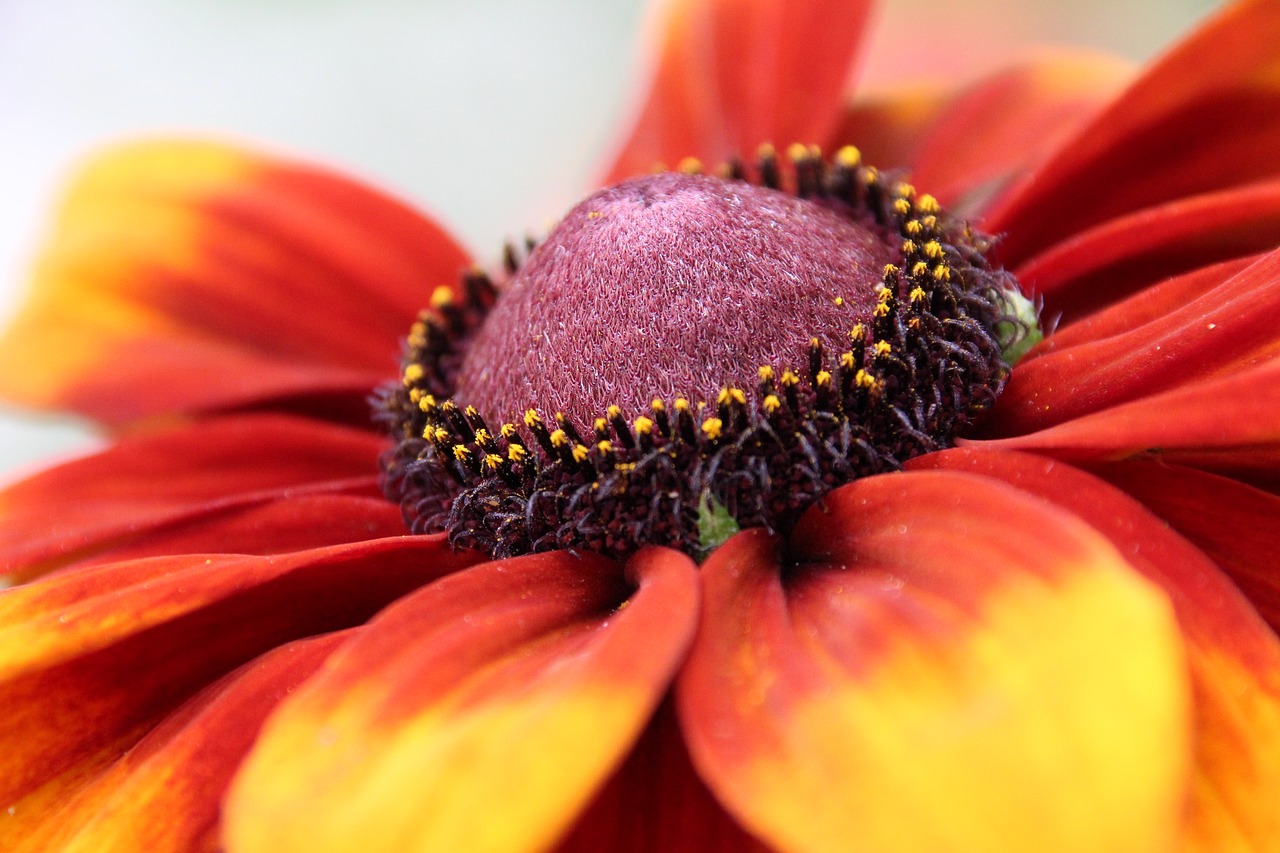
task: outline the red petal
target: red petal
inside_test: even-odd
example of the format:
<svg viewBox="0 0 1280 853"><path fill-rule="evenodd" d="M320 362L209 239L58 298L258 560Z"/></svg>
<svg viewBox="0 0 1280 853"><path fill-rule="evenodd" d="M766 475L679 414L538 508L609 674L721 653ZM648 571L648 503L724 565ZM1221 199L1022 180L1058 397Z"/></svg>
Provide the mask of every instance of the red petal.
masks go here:
<svg viewBox="0 0 1280 853"><path fill-rule="evenodd" d="M1234 275L1240 264L1209 268L1170 282L1160 289L1123 304L1135 310L1125 329L1125 311L1111 312L1091 329L1094 340L1082 342L1083 332L1070 335L1074 327L1068 327L1065 346L1053 335L1035 356L1018 365L983 431L984 435L1016 435L1041 429L1146 396L1246 370L1280 355L1280 336L1275 323L1280 314L1280 252L1274 252ZM1161 306L1163 314L1150 318L1154 306Z"/></svg>
<svg viewBox="0 0 1280 853"><path fill-rule="evenodd" d="M106 152L87 166L68 195L37 273L33 298L0 345L0 393L30 405L68 408L112 424L175 411L203 411L335 396L358 400L396 368L398 343L435 285L455 281L468 256L439 227L402 204L357 183L322 170L213 143L166 141L126 146Z"/></svg>
<svg viewBox="0 0 1280 853"><path fill-rule="evenodd" d="M1195 698L1196 771L1190 807L1190 850L1265 849L1280 836L1280 813L1274 808L1280 793L1280 642L1235 588L1203 554L1123 493L1080 471L1046 459L1020 454L950 451L913 460L912 468L940 467L978 473L1002 480L1069 509L1110 539L1135 569L1164 589L1172 603L1188 645L1188 659ZM1196 496L1200 514L1217 515L1220 509L1209 494ZM1190 482L1174 488L1187 499Z"/></svg>
<svg viewBox="0 0 1280 853"><path fill-rule="evenodd" d="M1036 166L1057 149L1061 142L1098 112L1133 74L1129 63L1099 54L1067 54L1041 58L994 73L959 93L927 128L920 150L913 159L913 181L955 209L972 211L979 198L987 198Z"/></svg>
<svg viewBox="0 0 1280 853"><path fill-rule="evenodd" d="M1157 850L1172 847L1181 814L1187 758L1188 705L1181 646L1166 603L1095 533L1068 514L977 476L909 473L868 478L833 492L799 523L786 548L760 531L748 531L725 544L703 564L704 607L697 637L677 684L677 702L695 764L729 811L781 850Z"/></svg>
<svg viewBox="0 0 1280 853"><path fill-rule="evenodd" d="M624 757L660 699L691 637L698 603L695 565L677 552L653 549L640 553L627 564L639 587L633 591L619 566L603 558L556 553L487 564L441 580L388 609L273 716L234 784L227 803L227 846L237 851L399 851L404 850L537 851L556 841Z"/></svg>
<svg viewBox="0 0 1280 853"><path fill-rule="evenodd" d="M1172 526L1218 564L1235 583L1273 629L1280 630L1280 570L1276 561L1280 552L1280 497L1220 476L1166 463L1143 463L1135 462L1102 466L1096 472L1124 490Z"/></svg>
<svg viewBox="0 0 1280 853"><path fill-rule="evenodd" d="M1065 240L1013 271L1026 291L1044 296L1049 310L1074 319L1135 292L1162 278L1228 259L1272 249L1280 240L1280 180L1234 188L1223 192L1186 198L1109 221Z"/></svg>
<svg viewBox="0 0 1280 853"><path fill-rule="evenodd" d="M747 834L716 801L692 767L671 703L664 702L620 769L601 790L565 840L555 850L560 853L767 853L767 848Z"/></svg>
<svg viewBox="0 0 1280 853"><path fill-rule="evenodd" d="M433 579L475 562L477 554L453 554L444 537L397 537L272 557L197 555L117 563L71 571L0 593L0 752L0 801L10 802L101 751L130 743L198 689L256 656L294 639L360 624L391 601Z"/></svg>
<svg viewBox="0 0 1280 853"><path fill-rule="evenodd" d="M869 94L859 93L856 99L848 105L834 134L831 148L836 149L844 145L854 145L860 150L864 161L883 169L907 166L914 161L920 148L927 141L926 130L950 99L952 93L941 86L922 85Z"/></svg>
<svg viewBox="0 0 1280 853"><path fill-rule="evenodd" d="M1280 7L1271 0L1248 0L1228 7L1165 57L1013 193L994 211L985 226L994 233L1007 233L1000 252L1008 265L1019 265L1060 240L1111 218L1178 198L1236 186L1275 175L1280 168L1280 14Z"/></svg>
<svg viewBox="0 0 1280 853"><path fill-rule="evenodd" d="M990 449L1033 450L1067 460L1106 461L1148 456L1215 470L1241 469L1266 476L1280 475L1280 360L1274 359L1259 366L1224 377L1211 379L1098 411L1037 432L984 442L960 442Z"/></svg>
<svg viewBox="0 0 1280 853"><path fill-rule="evenodd" d="M347 634L339 633L293 643L272 651L234 672L195 696L88 784L41 809L26 801L13 808L2 832L9 832L18 846L5 848L14 851L66 851L143 850L155 853L218 849L222 795L269 711L313 673Z"/></svg>
<svg viewBox="0 0 1280 853"><path fill-rule="evenodd" d="M868 11L865 0L669 0L664 7L652 81L630 134L604 183L651 171L657 163L674 166L685 157L695 157L713 166L733 156L751 155L761 143L821 142L829 139L839 118L842 96Z"/></svg>
<svg viewBox="0 0 1280 853"><path fill-rule="evenodd" d="M47 470L0 493L0 565L26 579L55 567L111 549L137 545L159 555L153 535L184 526L191 533L193 525L231 520L228 516L283 498L320 493L377 496L378 457L387 441L377 434L293 417L263 414L233 416L123 440L105 451ZM344 522L329 530L312 527L313 540L300 539L282 529L279 541L271 542L271 526L261 527L248 543L231 538L199 550L256 552L288 550L290 542L316 546L342 541ZM403 527L387 531L387 509L352 503L374 527L362 538L404 532ZM289 508L281 508L277 520L284 528L298 528L288 522Z"/></svg>

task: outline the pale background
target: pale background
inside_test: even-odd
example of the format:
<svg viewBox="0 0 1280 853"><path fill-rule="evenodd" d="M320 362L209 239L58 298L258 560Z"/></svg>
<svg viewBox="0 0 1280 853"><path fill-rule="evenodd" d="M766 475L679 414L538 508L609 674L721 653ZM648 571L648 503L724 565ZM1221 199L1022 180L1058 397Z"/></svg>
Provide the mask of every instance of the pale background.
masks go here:
<svg viewBox="0 0 1280 853"><path fill-rule="evenodd" d="M439 214L481 256L495 252L503 239L557 216L586 189L636 88L642 57L635 34L645 20L643 0L47 0L0 0L0 327L8 320L24 286L24 274L64 172L77 157L103 140L160 130L228 133L281 145L364 176ZM1207 0L888 0L879 11L862 76L867 85L929 73L960 81L1045 44L1083 44L1139 60L1149 59L1219 3ZM0 481L93 444L90 432L75 423L0 409Z"/></svg>

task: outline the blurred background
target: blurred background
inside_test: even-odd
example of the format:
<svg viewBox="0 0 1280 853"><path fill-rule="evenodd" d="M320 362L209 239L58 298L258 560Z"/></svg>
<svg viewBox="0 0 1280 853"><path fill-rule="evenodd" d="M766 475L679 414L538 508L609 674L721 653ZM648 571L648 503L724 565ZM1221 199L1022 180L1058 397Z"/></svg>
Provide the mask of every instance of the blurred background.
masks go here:
<svg viewBox="0 0 1280 853"><path fill-rule="evenodd" d="M27 271L66 170L100 142L159 131L209 133L265 142L362 176L439 215L481 257L497 252L503 239L554 218L586 191L639 84L645 3L637 0L0 0L0 327L6 324L23 292ZM1048 45L1084 45L1142 62L1154 56L1221 3L1215 0L886 0L871 30L861 78L866 87L939 76L956 83ZM72 421L0 408L0 481L95 444L91 431Z"/></svg>

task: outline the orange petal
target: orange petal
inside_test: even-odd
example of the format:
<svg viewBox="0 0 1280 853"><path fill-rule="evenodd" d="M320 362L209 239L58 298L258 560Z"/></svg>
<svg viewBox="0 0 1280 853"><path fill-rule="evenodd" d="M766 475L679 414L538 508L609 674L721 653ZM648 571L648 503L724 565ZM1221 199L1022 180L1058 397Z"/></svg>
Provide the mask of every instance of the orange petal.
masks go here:
<svg viewBox="0 0 1280 853"><path fill-rule="evenodd" d="M306 406L358 402L379 382L395 372L399 342L435 284L454 282L468 257L437 225L387 196L329 172L217 143L172 140L123 146L105 152L87 165L68 194L37 270L33 297L0 344L0 394L28 405L67 408L112 424L175 411L203 411L301 400Z"/></svg>
<svg viewBox="0 0 1280 853"><path fill-rule="evenodd" d="M385 449L386 439L375 433L282 415L259 414L232 416L142 436L125 438L108 450L52 468L14 485L0 493L0 568L26 579L71 561L136 544L157 554L180 552L156 550L155 533L222 519L277 499L319 493L377 496L378 454ZM311 541L289 534L272 543L269 528L260 527L253 543L230 539L193 550L256 552L288 550L290 544L317 546L341 541L341 523L328 530L312 526ZM359 539L405 532L402 527L388 531L386 509L379 507L362 514L376 525Z"/></svg>
<svg viewBox="0 0 1280 853"><path fill-rule="evenodd" d="M1069 509L1106 536L1136 570L1166 591L1186 640L1195 704L1195 767L1187 826L1188 849L1209 851L1269 849L1280 836L1280 814L1274 807L1280 799L1280 642L1236 589L1203 554L1123 493L1080 471L1053 461L1023 454L952 451L918 458L911 467L956 469L997 478ZM1202 514L1216 515L1231 508L1214 505L1211 494L1199 493L1196 479L1179 484L1167 477L1163 483Z"/></svg>
<svg viewBox="0 0 1280 853"><path fill-rule="evenodd" d="M670 701L664 701L625 761L576 822L572 831L554 850L558 853L769 853L767 848L747 834L722 808L693 769Z"/></svg>
<svg viewBox="0 0 1280 853"><path fill-rule="evenodd" d="M983 429L983 435L1017 435L1041 429L1152 394L1235 373L1280 356L1280 332L1275 325L1280 313L1280 252L1272 252L1241 271L1238 264L1213 267L1168 282L1163 288L1126 302L1136 313L1126 324L1123 311L1112 312L1092 329L1101 338L1082 342L1080 333L1067 337L1063 346L1053 334L1034 357L1019 363ZM1153 304L1162 306L1164 314L1150 319Z"/></svg>
<svg viewBox="0 0 1280 853"><path fill-rule="evenodd" d="M0 822L0 839L12 853L50 851L94 853L109 850L143 850L154 853L217 849L219 844L221 800L232 775L255 738L268 712L312 673L348 634L338 633L292 643L272 651L232 673L191 699L92 781L41 809L26 800L12 808L8 822Z"/></svg>
<svg viewBox="0 0 1280 853"><path fill-rule="evenodd" d="M1036 432L988 441L960 441L989 449L1038 451L1067 460L1102 461L1149 457L1216 470L1242 469L1271 476L1280 475L1280 359L1273 359L1251 369L1181 387L1098 411Z"/></svg>
<svg viewBox="0 0 1280 853"><path fill-rule="evenodd" d="M1044 57L999 71L964 89L945 107L923 134L923 143L913 159L913 181L955 209L973 212L980 200L987 199L1042 162L1067 138L1103 107L1132 76L1132 65L1116 58L1090 53L1068 53Z"/></svg>
<svg viewBox="0 0 1280 853"><path fill-rule="evenodd" d="M639 587L633 591L618 565L599 557L555 553L483 565L435 583L387 610L272 717L231 790L227 804L227 848L238 853L257 851L537 851L556 841L622 759L661 698L692 634L698 600L695 565L674 551L642 551L627 566Z"/></svg>
<svg viewBox="0 0 1280 853"><path fill-rule="evenodd" d="M694 157L711 167L735 156L753 155L759 144L821 143L829 138L839 119L843 94L868 11L865 0L668 0L661 12L655 68L647 95L632 128L605 179L605 184L650 171L659 163L674 167L685 157Z"/></svg>
<svg viewBox="0 0 1280 853"><path fill-rule="evenodd" d="M1219 565L1273 629L1280 630L1280 573L1277 569L1277 557L1280 553L1280 497L1221 476L1167 463L1133 462L1100 466L1097 473L1124 490L1173 527Z"/></svg>
<svg viewBox="0 0 1280 853"><path fill-rule="evenodd" d="M437 577L476 562L477 554L452 552L444 537L404 536L271 557L192 555L109 564L70 571L0 593L0 802L11 802L107 749L129 744L195 691L261 653L295 639L360 624L396 598Z"/></svg>
<svg viewBox="0 0 1280 853"><path fill-rule="evenodd" d="M974 475L910 473L867 478L829 494L825 507L807 512L786 545L756 530L731 539L703 565L704 606L698 634L677 684L677 702L696 766L730 811L767 841L785 851L1058 850L1170 850L1179 829L1188 760L1189 703L1181 644L1167 604L1098 534L1065 512Z"/></svg>
<svg viewBox="0 0 1280 853"><path fill-rule="evenodd" d="M1280 241L1280 181L1267 181L1205 195L1186 198L1117 218L1073 236L1013 270L1026 292L1042 295L1050 312L1076 318L1133 293L1160 279L1224 260L1273 249Z"/></svg>
<svg viewBox="0 0 1280 853"><path fill-rule="evenodd" d="M1007 196L984 226L993 233L1006 233L1000 252L1008 265L1019 265L1060 240L1106 220L1181 197L1214 191L1273 176L1280 170L1280 24L1280 7L1272 0L1247 0L1232 4L1160 60L1104 112L1059 149L1058 154Z"/></svg>
<svg viewBox="0 0 1280 853"><path fill-rule="evenodd" d="M853 145L859 149L864 161L882 169L904 167L912 163L926 140L926 130L954 94L944 87L926 84L919 84L898 89L868 93L859 92L854 100L848 104L834 133L830 147L835 150L844 145Z"/></svg>

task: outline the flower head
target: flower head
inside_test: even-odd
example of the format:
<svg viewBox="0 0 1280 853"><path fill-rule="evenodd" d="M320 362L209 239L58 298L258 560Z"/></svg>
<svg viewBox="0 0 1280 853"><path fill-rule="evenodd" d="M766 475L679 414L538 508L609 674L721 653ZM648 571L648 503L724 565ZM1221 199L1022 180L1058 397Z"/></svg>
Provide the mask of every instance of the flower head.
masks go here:
<svg viewBox="0 0 1280 853"><path fill-rule="evenodd" d="M110 151L89 167L67 200L26 311L0 344L0 384L12 398L81 411L122 432L108 450L51 469L0 493L0 550L17 585L0 595L1 835L10 849L287 850L1139 850L1275 846L1280 778L1280 584L1275 566L1280 415L1278 199L1280 8L1266 0L1231 5L1107 103L1060 80L1109 74L1081 59L1010 69L920 110L843 99L843 82L864 11L859 4L689 1L672 5L651 92L606 184L532 248L485 272L434 222L346 177L213 143L158 142ZM648 171L688 156L730 168L716 177ZM795 157L732 165L767 141L794 141ZM1046 338L1028 349L1034 317L1019 290L1042 306ZM401 374L386 386L407 329Z"/></svg>

